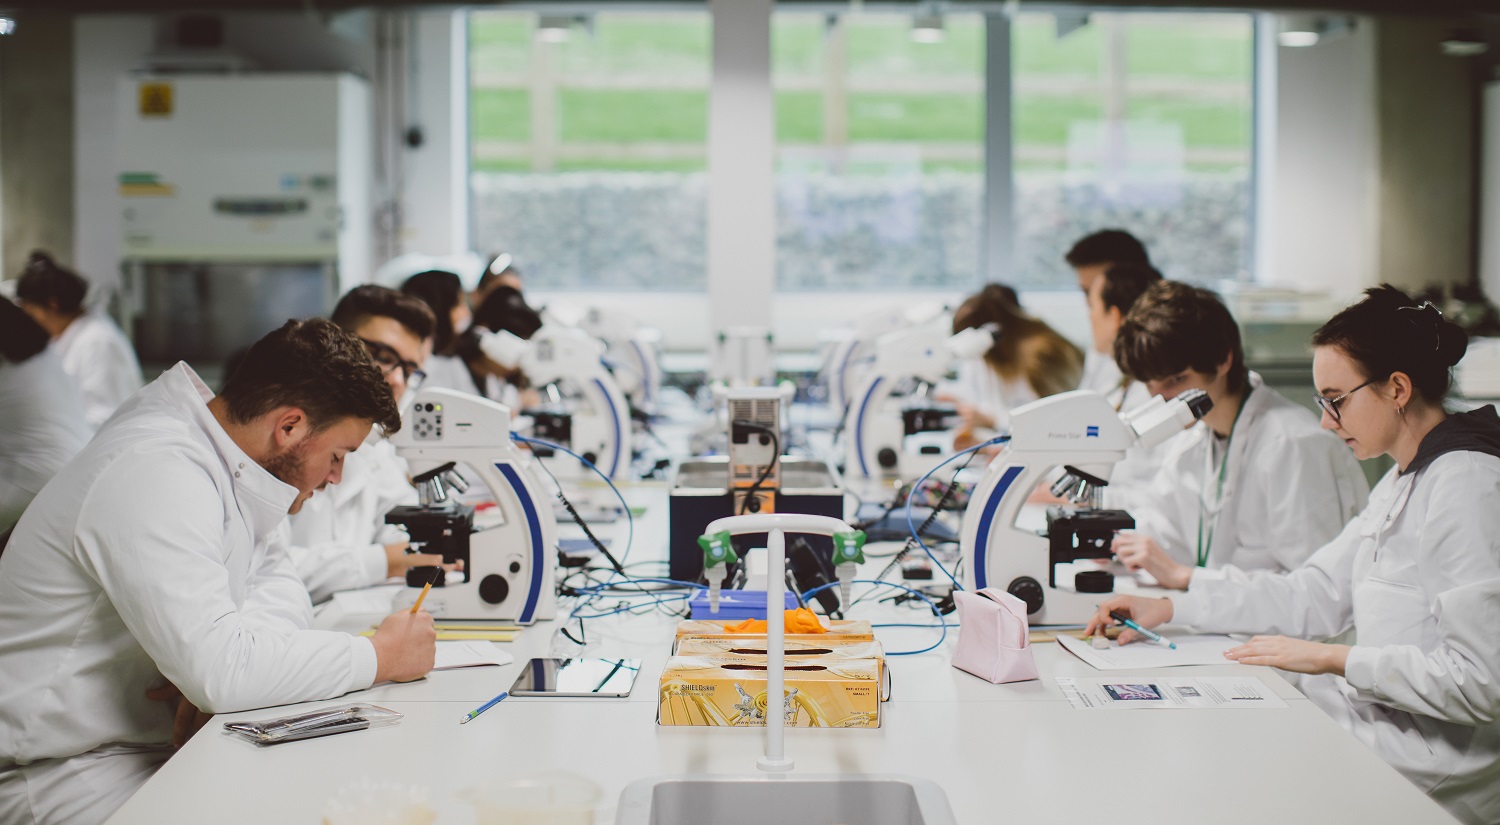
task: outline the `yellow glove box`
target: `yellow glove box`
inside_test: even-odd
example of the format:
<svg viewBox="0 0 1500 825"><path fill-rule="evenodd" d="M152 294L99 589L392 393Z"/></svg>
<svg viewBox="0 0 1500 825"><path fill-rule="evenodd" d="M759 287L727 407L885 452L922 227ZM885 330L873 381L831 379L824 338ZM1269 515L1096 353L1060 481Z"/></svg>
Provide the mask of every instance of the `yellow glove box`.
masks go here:
<svg viewBox="0 0 1500 825"><path fill-rule="evenodd" d="M768 706L765 656L748 655L671 656L663 669L659 691L658 723L665 726L764 727ZM783 710L787 727L874 728L880 727L880 711L885 675L882 658L842 656L836 655L789 656L786 662Z"/></svg>

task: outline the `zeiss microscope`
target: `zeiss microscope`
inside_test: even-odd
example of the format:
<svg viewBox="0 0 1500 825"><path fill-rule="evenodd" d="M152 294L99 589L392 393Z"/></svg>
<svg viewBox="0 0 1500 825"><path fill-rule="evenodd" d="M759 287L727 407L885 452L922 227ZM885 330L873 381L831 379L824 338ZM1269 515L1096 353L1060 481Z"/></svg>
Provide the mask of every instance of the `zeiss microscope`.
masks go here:
<svg viewBox="0 0 1500 825"><path fill-rule="evenodd" d="M1128 413L1117 413L1101 394L1082 390L1057 394L1013 409L1010 440L988 465L965 510L960 543L966 589L1001 588L1025 602L1032 625L1083 623L1092 616L1098 603L1120 583L1123 589L1135 589L1135 580L1098 567L1075 570L1073 562L1084 559L1110 559L1114 532L1136 526L1126 511L1098 509L1100 490L1107 485L1114 464L1134 445L1155 446L1183 430L1212 409L1212 401L1201 390L1190 390L1167 402L1159 395ZM1017 527L1017 519L1032 490L1060 466L1064 472L1051 487L1053 494L1068 499L1079 507L1049 507L1045 534Z"/></svg>
<svg viewBox="0 0 1500 825"><path fill-rule="evenodd" d="M893 481L916 479L926 468L904 449L908 436L947 427L949 415L932 406L915 405L897 394L913 382L932 386L942 379L956 359L979 357L993 345L996 332L991 328L972 328L950 335L951 318L946 314L925 323L883 335L876 343L875 360L847 410L843 428L845 446L845 483L863 494Z"/></svg>
<svg viewBox="0 0 1500 825"><path fill-rule="evenodd" d="M400 430L392 439L398 451L409 463L419 494L419 505L396 507L385 516L388 523L407 526L412 551L442 555L445 563L463 562L463 571L447 574L442 567L413 567L407 573L408 587L435 586L425 604L435 617L465 620L506 620L524 624L553 618L556 611L554 574L558 534L552 509L528 464L530 460L510 439L510 411L504 406L471 394L442 389L419 390ZM475 528L475 508L458 501L455 496L469 490L469 478L477 478L488 490L498 512L480 510L480 527Z"/></svg>
<svg viewBox="0 0 1500 825"><path fill-rule="evenodd" d="M623 478L630 470L632 425L627 401L615 379L603 363L604 345L584 330L555 323L545 325L530 339L527 351L520 359L521 370L538 387L562 384L576 394L578 402L566 402L566 413L541 411L535 415L538 437L559 443L586 458L611 480ZM570 458L553 465L564 477L579 465Z"/></svg>

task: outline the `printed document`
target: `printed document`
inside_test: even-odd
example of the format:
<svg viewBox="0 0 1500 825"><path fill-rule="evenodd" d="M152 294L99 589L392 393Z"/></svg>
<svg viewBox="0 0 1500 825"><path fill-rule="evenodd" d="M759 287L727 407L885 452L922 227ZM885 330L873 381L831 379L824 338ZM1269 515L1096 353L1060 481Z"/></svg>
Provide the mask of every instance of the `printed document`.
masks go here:
<svg viewBox="0 0 1500 825"><path fill-rule="evenodd" d="M1077 709L1166 709L1287 708L1287 704L1256 676L1214 677L1059 677L1055 680L1072 706Z"/></svg>
<svg viewBox="0 0 1500 825"><path fill-rule="evenodd" d="M1100 670L1144 669L1191 665L1217 665L1232 664L1223 656L1223 652L1242 643L1230 637L1222 635L1174 635L1169 638L1177 645L1176 650L1150 641L1138 641L1123 645L1111 640L1108 649L1094 649L1088 640L1059 636L1057 642L1085 662Z"/></svg>

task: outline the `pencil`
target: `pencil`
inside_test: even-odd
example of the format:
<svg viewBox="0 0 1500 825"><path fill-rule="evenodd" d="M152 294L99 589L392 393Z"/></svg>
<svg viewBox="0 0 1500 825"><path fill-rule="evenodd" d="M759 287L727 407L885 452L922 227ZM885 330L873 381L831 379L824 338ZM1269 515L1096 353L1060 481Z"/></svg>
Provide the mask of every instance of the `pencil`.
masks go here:
<svg viewBox="0 0 1500 825"><path fill-rule="evenodd" d="M417 613L428 593L432 587L432 582L428 582L420 593L418 598L414 603L410 611L413 615Z"/></svg>

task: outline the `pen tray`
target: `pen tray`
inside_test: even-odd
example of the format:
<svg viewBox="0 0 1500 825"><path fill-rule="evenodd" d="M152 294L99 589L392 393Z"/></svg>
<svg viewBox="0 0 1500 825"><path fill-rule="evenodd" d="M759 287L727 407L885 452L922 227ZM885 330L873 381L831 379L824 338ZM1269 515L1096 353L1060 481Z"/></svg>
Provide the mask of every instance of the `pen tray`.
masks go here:
<svg viewBox="0 0 1500 825"><path fill-rule="evenodd" d="M379 706L360 703L353 703L320 709L295 715L261 720L226 722L223 727L226 734L234 735L261 746L271 745L395 724L402 718L402 714Z"/></svg>

